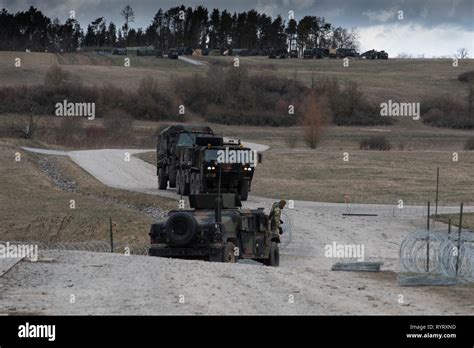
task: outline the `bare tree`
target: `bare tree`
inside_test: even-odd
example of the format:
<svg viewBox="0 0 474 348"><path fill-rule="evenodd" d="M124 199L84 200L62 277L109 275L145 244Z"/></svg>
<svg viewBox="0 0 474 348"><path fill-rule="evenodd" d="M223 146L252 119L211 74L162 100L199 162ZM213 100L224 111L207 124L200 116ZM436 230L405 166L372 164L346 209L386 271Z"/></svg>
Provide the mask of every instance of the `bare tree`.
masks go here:
<svg viewBox="0 0 474 348"><path fill-rule="evenodd" d="M468 95L467 99L468 107L468 114L472 117L474 117L474 81L470 81L468 89Z"/></svg>
<svg viewBox="0 0 474 348"><path fill-rule="evenodd" d="M14 119L10 123L9 127L10 131L13 135L17 135L25 139L33 139L38 128L38 124L41 118L37 115L38 113L37 104L33 100L31 95L26 99L25 104L27 104L29 110L28 114L24 115L16 115Z"/></svg>
<svg viewBox="0 0 474 348"><path fill-rule="evenodd" d="M459 50L458 48L457 54L456 56L461 59L465 59L469 57L469 53L467 49L465 48L460 48Z"/></svg>
<svg viewBox="0 0 474 348"><path fill-rule="evenodd" d="M305 142L311 149L315 149L320 142L324 134L328 124L328 116L329 110L325 98L317 95L313 92L307 95L303 121L303 134Z"/></svg>
<svg viewBox="0 0 474 348"><path fill-rule="evenodd" d="M135 18L134 12L130 5L126 5L121 12L122 17L124 18L125 22L122 28L123 30L123 34L125 38L128 36L129 28L129 23L130 23L134 22L134 18Z"/></svg>

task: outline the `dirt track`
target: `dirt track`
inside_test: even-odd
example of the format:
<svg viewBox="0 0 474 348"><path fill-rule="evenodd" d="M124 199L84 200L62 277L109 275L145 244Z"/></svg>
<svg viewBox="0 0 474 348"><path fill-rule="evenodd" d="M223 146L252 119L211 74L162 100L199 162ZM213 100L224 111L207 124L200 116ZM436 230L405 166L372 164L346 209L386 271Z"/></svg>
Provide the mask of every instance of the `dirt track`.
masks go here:
<svg viewBox="0 0 474 348"><path fill-rule="evenodd" d="M407 207L402 211L386 206L364 206L350 207L340 204L295 201L294 209L286 210L286 221L292 225L284 235L280 268L270 268L254 264L240 263L236 265L132 256L75 252L47 252L58 261L53 263L35 263L21 262L0 279L2 294L0 298L0 312L33 312L53 314L470 314L474 313L473 286L404 288L398 286L395 272L398 268L398 251L401 240L418 226L423 226L423 207ZM155 167L131 156L129 161L124 160L126 151L132 155L133 150L95 150L68 153L72 160L106 185L129 190L164 195L178 199L173 190L157 191ZM334 242L344 244L360 244L365 246L365 259L383 261L383 273L367 273L330 272L331 265L340 260L325 257L325 246ZM252 196L244 206L269 208L273 200ZM348 212L371 212L379 215L372 217L342 216ZM69 304L70 293L76 294L76 304ZM184 295L185 303L179 303L179 295ZM403 303L398 302L403 294Z"/></svg>

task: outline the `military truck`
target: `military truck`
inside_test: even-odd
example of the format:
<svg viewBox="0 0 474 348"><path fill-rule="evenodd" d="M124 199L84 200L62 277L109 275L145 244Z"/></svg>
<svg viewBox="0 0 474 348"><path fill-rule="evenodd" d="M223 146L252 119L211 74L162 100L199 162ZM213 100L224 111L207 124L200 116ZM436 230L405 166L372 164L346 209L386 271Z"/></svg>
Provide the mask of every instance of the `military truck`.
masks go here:
<svg viewBox="0 0 474 348"><path fill-rule="evenodd" d="M199 258L211 261L234 263L239 259L252 259L263 263L269 266L279 267L279 248L280 238L277 233L272 233L269 227L269 218L263 208L255 209L241 209L241 203L236 194L209 194L191 195L189 199L191 210L172 210L165 219L152 225L150 231L150 240L149 255L154 256L184 258Z"/></svg>
<svg viewBox="0 0 474 348"><path fill-rule="evenodd" d="M172 49L170 50L169 50L168 54L168 58L171 59L178 59L179 56L178 51L177 49Z"/></svg>
<svg viewBox="0 0 474 348"><path fill-rule="evenodd" d="M385 60L388 59L388 53L383 50L381 51L377 51L373 49L363 53L363 54L359 57L373 60L377 59L381 59Z"/></svg>
<svg viewBox="0 0 474 348"><path fill-rule="evenodd" d="M244 162L238 161L231 163L221 163L218 157L220 153L234 151L244 154L253 150L242 146L239 142L225 143L223 137L214 134L211 128L198 126L176 125L164 129L158 137L157 152L157 165L158 189L166 190L169 181L170 188L176 188L177 193L186 196L190 194L196 194L210 192L217 192L219 181L222 192L230 192L237 193L243 201L247 200L255 168L256 160Z"/></svg>

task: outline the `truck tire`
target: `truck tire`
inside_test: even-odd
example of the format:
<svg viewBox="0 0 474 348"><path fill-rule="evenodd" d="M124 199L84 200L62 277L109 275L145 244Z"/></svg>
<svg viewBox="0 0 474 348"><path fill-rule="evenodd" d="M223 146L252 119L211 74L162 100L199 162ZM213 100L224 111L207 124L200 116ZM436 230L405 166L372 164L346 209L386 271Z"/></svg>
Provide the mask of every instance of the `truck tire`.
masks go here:
<svg viewBox="0 0 474 348"><path fill-rule="evenodd" d="M272 242L270 249L269 259L265 260L265 265L274 267L278 267L280 258L279 251L278 243L274 242Z"/></svg>
<svg viewBox="0 0 474 348"><path fill-rule="evenodd" d="M239 193L241 201L245 201L248 199L249 183L247 180L243 180L241 184Z"/></svg>
<svg viewBox="0 0 474 348"><path fill-rule="evenodd" d="M162 167L158 169L158 189L162 190L166 190L167 188L167 180L165 172L165 169Z"/></svg>
<svg viewBox="0 0 474 348"><path fill-rule="evenodd" d="M187 213L183 212L179 212L174 214L170 217L166 223L165 228L167 235L169 239L170 243L176 246L185 246L189 244L194 238L197 232L197 222L193 216Z"/></svg>
<svg viewBox="0 0 474 348"><path fill-rule="evenodd" d="M235 248L235 244L232 242L227 242L222 256L222 262L227 263L236 263L238 258L234 253Z"/></svg>

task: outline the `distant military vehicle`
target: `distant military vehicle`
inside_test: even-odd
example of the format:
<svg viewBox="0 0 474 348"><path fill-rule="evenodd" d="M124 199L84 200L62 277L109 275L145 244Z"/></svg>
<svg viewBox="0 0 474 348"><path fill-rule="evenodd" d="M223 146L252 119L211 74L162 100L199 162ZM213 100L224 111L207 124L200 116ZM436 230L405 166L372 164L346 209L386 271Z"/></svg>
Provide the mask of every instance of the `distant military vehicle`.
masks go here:
<svg viewBox="0 0 474 348"><path fill-rule="evenodd" d="M112 50L112 54L115 55L127 55L127 49L125 48L115 48Z"/></svg>
<svg viewBox="0 0 474 348"><path fill-rule="evenodd" d="M239 259L252 259L263 263L269 266L279 266L279 248L280 238L278 234L270 232L269 219L262 208L252 210L248 209L239 209L241 205L237 195L231 194L221 194L218 200L219 194L203 194L199 195L191 195L189 199L191 210L172 210L166 219L151 225L149 255L153 256L187 258L200 258L211 261L234 263Z"/></svg>
<svg viewBox="0 0 474 348"><path fill-rule="evenodd" d="M290 58L298 58L299 56L298 51L296 50L291 50L290 53Z"/></svg>
<svg viewBox="0 0 474 348"><path fill-rule="evenodd" d="M311 49L305 49L303 53L303 58L306 59L313 59L314 57L314 49L310 48Z"/></svg>
<svg viewBox="0 0 474 348"><path fill-rule="evenodd" d="M174 49L170 49L172 50L169 50L168 54L168 58L171 59L178 59L179 56L178 51L179 50Z"/></svg>
<svg viewBox="0 0 474 348"><path fill-rule="evenodd" d="M209 127L182 125L176 125L164 129L158 137L157 152L157 163L158 189L167 189L168 181L171 188L177 187L177 194L187 195L208 192L216 192L220 181L222 191L237 193L241 200L247 200L251 185L257 159L251 149L243 147L239 142L225 143L223 136L215 135ZM235 155L232 161L223 161L218 155L231 154Z"/></svg>
<svg viewBox="0 0 474 348"><path fill-rule="evenodd" d="M384 60L388 59L388 53L383 50L378 52L377 53L377 59L384 59Z"/></svg>
<svg viewBox="0 0 474 348"><path fill-rule="evenodd" d="M337 58L341 58L352 57L354 58L359 57L359 53L354 49L340 48L338 49L337 50Z"/></svg>
<svg viewBox="0 0 474 348"><path fill-rule="evenodd" d="M343 48L340 48L336 49L329 49L328 56L331 58L344 59L342 58L352 57L357 58L360 56L358 52L354 49Z"/></svg>
<svg viewBox="0 0 474 348"><path fill-rule="evenodd" d="M288 57L288 53L286 49L271 49L267 52L268 54L270 59L277 59L275 58L285 59Z"/></svg>
<svg viewBox="0 0 474 348"><path fill-rule="evenodd" d="M329 58L337 58L337 49L333 48L332 48L328 50L330 51L329 52L328 54Z"/></svg>
<svg viewBox="0 0 474 348"><path fill-rule="evenodd" d="M363 54L359 57L373 60L378 59L388 59L388 53L382 50L383 51L377 51L373 49L363 53Z"/></svg>
<svg viewBox="0 0 474 348"><path fill-rule="evenodd" d="M311 59L315 58L317 59L321 59L329 55L329 51L328 49L320 48L307 48L309 49L305 49L303 53L303 58L306 59Z"/></svg>

